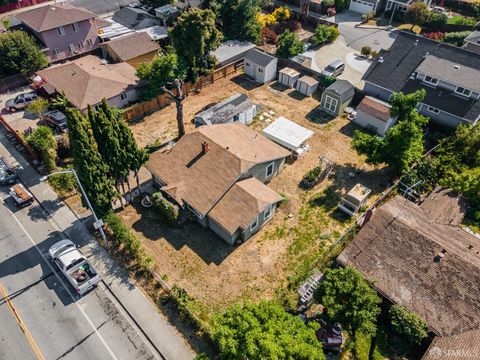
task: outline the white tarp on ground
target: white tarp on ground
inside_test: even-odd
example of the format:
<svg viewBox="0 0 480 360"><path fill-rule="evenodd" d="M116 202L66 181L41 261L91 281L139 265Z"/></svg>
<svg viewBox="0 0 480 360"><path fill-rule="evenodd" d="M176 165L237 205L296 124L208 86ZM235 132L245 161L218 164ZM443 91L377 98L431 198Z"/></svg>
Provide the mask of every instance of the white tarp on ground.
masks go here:
<svg viewBox="0 0 480 360"><path fill-rule="evenodd" d="M310 138L314 135L314 132L291 121L283 117L280 117L268 126L263 130L263 135L275 142L293 151L297 150L299 148Z"/></svg>

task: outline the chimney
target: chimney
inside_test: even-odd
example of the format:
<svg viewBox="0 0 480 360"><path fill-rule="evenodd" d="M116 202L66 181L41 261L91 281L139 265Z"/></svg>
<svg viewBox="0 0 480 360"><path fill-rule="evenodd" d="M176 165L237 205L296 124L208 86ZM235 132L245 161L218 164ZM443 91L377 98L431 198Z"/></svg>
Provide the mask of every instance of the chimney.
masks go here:
<svg viewBox="0 0 480 360"><path fill-rule="evenodd" d="M208 142L204 141L202 144L202 153L205 154L207 153L209 149Z"/></svg>

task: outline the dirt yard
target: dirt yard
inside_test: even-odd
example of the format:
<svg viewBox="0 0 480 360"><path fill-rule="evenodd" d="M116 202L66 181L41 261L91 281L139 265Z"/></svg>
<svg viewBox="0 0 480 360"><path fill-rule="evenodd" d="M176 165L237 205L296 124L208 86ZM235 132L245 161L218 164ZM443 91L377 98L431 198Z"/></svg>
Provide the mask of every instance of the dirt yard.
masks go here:
<svg viewBox="0 0 480 360"><path fill-rule="evenodd" d="M232 79L224 79L203 90L201 94L189 97L185 101L186 119L191 119L195 113L210 103L224 99L236 92L247 92L254 102L261 105L260 115L273 111L275 115L255 120L252 126L259 130L267 125L274 118L281 115L315 131L315 135L309 142L312 150L302 158L286 166L280 175L273 179L269 186L286 197L287 203L278 209L275 218L253 237L239 247L230 247L209 230L195 223L188 224L179 229L168 228L159 222L156 214L139 206L130 206L120 214L126 223L131 226L155 259L155 269L171 285L175 284L183 288L201 304L203 309L200 315L205 317L222 310L234 302L249 300L256 301L277 296L293 299L295 290L286 291L288 283L293 290L302 281L325 251L352 222L335 208L341 195L360 182L373 190L372 202L387 187L388 177L384 170L364 165L364 161L349 147L355 126L344 118L327 119L316 109L319 103L318 99L300 96L293 91L276 84L257 87L237 76ZM133 129L139 142L143 145L150 144L160 138L162 142L176 136L175 109L171 106L134 125ZM333 175L308 191L299 188L299 183L306 172L318 165L320 155L325 155L334 162ZM194 126L189 123L187 132Z"/></svg>

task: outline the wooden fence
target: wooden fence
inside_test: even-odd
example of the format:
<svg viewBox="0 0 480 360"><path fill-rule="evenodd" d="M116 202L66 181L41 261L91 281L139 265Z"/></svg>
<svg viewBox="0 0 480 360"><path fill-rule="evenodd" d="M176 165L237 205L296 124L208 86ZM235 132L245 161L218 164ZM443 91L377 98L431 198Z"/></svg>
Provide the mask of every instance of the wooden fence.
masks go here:
<svg viewBox="0 0 480 360"><path fill-rule="evenodd" d="M233 73L237 73L239 69L243 68L244 59L240 59L240 60L215 70L209 75L200 77L196 83L187 82L184 84L182 89L185 95L188 96L193 93L199 92L202 88L211 84L220 79L224 78ZM169 105L173 102L166 93L164 93L150 100L139 103L125 109L123 113L124 117L127 122L137 120Z"/></svg>

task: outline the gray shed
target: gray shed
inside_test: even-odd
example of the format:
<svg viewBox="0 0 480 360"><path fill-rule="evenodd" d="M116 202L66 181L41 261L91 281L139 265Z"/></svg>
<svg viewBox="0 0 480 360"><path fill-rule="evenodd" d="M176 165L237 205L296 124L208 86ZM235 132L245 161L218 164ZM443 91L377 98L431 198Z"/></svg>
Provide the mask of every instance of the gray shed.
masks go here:
<svg viewBox="0 0 480 360"><path fill-rule="evenodd" d="M308 76L304 76L297 80L296 85L295 87L297 91L306 96L310 96L317 90L319 82L313 78Z"/></svg>
<svg viewBox="0 0 480 360"><path fill-rule="evenodd" d="M245 57L246 53L251 49L255 48L255 45L246 41L230 40L221 44L212 54L216 58L217 62L217 67L222 67L232 63Z"/></svg>
<svg viewBox="0 0 480 360"><path fill-rule="evenodd" d="M322 95L320 105L321 108L330 113L337 115L341 113L350 103L355 93L353 85L349 82L345 80L336 80L335 82L326 88Z"/></svg>
<svg viewBox="0 0 480 360"><path fill-rule="evenodd" d="M257 49L252 49L245 55L244 70L245 74L246 74L252 78L257 82L263 84L276 78L277 67L278 59L275 57L268 54Z"/></svg>
<svg viewBox="0 0 480 360"><path fill-rule="evenodd" d="M206 125L224 124L234 122L239 122L247 125L252 122L256 115L256 105L250 100L246 94L235 94L229 98L197 114L194 119L195 127Z"/></svg>
<svg viewBox="0 0 480 360"><path fill-rule="evenodd" d="M297 81L300 76L299 72L291 68L285 67L279 71L278 80L282 85L293 88L295 85Z"/></svg>

